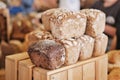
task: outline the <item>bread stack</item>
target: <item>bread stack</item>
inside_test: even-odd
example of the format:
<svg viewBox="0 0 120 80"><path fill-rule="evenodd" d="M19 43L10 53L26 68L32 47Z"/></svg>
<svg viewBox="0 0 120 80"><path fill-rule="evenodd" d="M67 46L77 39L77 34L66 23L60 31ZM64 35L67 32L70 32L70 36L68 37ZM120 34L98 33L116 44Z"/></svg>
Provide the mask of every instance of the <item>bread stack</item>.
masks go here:
<svg viewBox="0 0 120 80"><path fill-rule="evenodd" d="M105 26L105 20L106 22L105 18L105 14L99 10L91 9L84 9L80 11L82 13L86 15L87 17L87 24L85 34L90 36L94 38L95 40L94 48L93 55L94 56L98 56L104 54L107 46L108 38L103 32L104 32Z"/></svg>
<svg viewBox="0 0 120 80"><path fill-rule="evenodd" d="M73 12L65 9L61 9L57 8L58 9L52 9L47 11L42 14L42 20L43 24L45 27L46 31L44 33L36 32L41 34L38 35L40 36L36 36L36 33L31 34L28 39L28 41L33 42L35 43L29 45L28 52L30 57L32 61L35 65L40 66L47 69L55 69L60 67L63 65L70 65L75 63L79 60L85 60L90 58L93 56L97 56L101 55L106 52L105 51L107 43L107 35L106 37L103 33L105 25L105 17L104 13L98 10L89 9L78 12ZM50 31L49 34L46 35L50 36L45 38L43 36L47 34L45 33L49 33L47 32ZM104 41L102 40L105 39L105 44L103 45L100 44ZM101 22L100 23L101 17L102 15L103 22ZM94 18L93 14L96 14ZM89 13L86 12L89 11ZM98 22L100 22L99 25ZM100 27L101 25L101 29ZM55 46L57 47L54 47Z"/></svg>

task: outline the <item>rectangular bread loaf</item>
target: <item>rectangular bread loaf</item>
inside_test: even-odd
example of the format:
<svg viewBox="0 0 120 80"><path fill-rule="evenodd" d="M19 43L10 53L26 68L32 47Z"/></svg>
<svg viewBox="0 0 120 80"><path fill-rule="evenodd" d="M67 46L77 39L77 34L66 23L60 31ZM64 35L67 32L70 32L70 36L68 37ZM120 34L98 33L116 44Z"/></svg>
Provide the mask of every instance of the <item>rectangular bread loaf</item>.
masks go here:
<svg viewBox="0 0 120 80"><path fill-rule="evenodd" d="M98 35L103 33L105 28L105 23L106 19L105 21L105 15L102 11L94 9L84 9L79 12L83 13L87 16L87 20L86 33L85 31L86 34L91 36L94 37Z"/></svg>
<svg viewBox="0 0 120 80"><path fill-rule="evenodd" d="M99 56L105 54L106 48L107 48L108 38L105 34L100 34L102 35L99 35L94 38L95 40L93 54L93 56Z"/></svg>
<svg viewBox="0 0 120 80"><path fill-rule="evenodd" d="M79 38L79 39L82 43L81 44L81 48L80 53L79 60L84 60L92 57L94 45L94 39L91 37L87 35L85 35Z"/></svg>
<svg viewBox="0 0 120 80"><path fill-rule="evenodd" d="M81 42L75 39L67 39L65 40L61 40L61 41L63 44L65 48L66 57L65 61L65 65L69 65L73 64L77 62L79 57L79 53L81 48L80 46Z"/></svg>
<svg viewBox="0 0 120 80"><path fill-rule="evenodd" d="M46 11L41 14L41 16L42 22L46 31L51 31L50 26L50 21L49 20L51 16L52 16L55 11L56 10L58 9L50 9Z"/></svg>
<svg viewBox="0 0 120 80"><path fill-rule="evenodd" d="M71 11L66 10L62 10L63 9L59 10L56 10L50 19L50 23L51 31L54 37L58 39L68 39L74 37L79 37L85 33L86 26L86 22L87 20L85 15L78 12L77 14L77 12L75 13Z"/></svg>

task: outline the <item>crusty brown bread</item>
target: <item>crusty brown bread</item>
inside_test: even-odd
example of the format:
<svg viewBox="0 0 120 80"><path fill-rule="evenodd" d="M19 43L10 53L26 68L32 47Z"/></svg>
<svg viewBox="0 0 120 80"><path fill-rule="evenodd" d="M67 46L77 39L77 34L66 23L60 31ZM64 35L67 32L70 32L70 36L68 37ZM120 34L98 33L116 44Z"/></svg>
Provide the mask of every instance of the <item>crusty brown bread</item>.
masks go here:
<svg viewBox="0 0 120 80"><path fill-rule="evenodd" d="M93 50L94 46L94 39L91 37L87 35L85 35L79 38L79 39L82 43L81 44L81 48L80 53L79 60L85 60L92 57Z"/></svg>
<svg viewBox="0 0 120 80"><path fill-rule="evenodd" d="M86 26L86 22L87 20L85 15L78 12L77 14L77 12L73 12L65 9L59 9L61 10L56 10L50 19L50 23L51 31L54 37L58 39L68 39L74 37L79 37L85 33Z"/></svg>
<svg viewBox="0 0 120 80"><path fill-rule="evenodd" d="M87 21L86 32L84 32L88 35L93 36L91 37L96 37L98 35L103 33L105 28L105 24L106 18L105 20L105 15L102 11L95 9L84 9L80 11L82 13L86 15L87 17Z"/></svg>
<svg viewBox="0 0 120 80"><path fill-rule="evenodd" d="M94 38L95 40L94 47L93 54L94 58L95 56L99 56L105 54L106 48L107 48L108 38L105 34L101 34L99 35Z"/></svg>
<svg viewBox="0 0 120 80"><path fill-rule="evenodd" d="M65 50L63 46L63 45L60 44L52 40L41 40L43 41L39 41L30 46L28 50L28 55L29 53L30 58L35 65L37 66L41 66L43 68L48 69L52 69L50 70L55 69L60 67L64 64L65 60Z"/></svg>

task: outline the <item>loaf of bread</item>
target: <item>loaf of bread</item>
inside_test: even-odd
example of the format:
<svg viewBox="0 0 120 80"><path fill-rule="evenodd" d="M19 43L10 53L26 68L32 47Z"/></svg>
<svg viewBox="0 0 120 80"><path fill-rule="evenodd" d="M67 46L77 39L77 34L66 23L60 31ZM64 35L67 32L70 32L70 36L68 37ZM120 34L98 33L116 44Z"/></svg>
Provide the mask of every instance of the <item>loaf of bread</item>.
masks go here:
<svg viewBox="0 0 120 80"><path fill-rule="evenodd" d="M56 9L50 9L46 11L41 14L41 16L42 22L46 31L51 31L50 26L50 17L54 14L55 10L58 10Z"/></svg>
<svg viewBox="0 0 120 80"><path fill-rule="evenodd" d="M25 41L28 42L28 46L34 43L35 42L36 42L40 40L49 39L49 40L53 39L53 37L49 32L43 31L32 31L34 32L30 32L30 33L26 35L26 37Z"/></svg>
<svg viewBox="0 0 120 80"><path fill-rule="evenodd" d="M78 12L79 13L75 12L77 13L64 9L59 9L61 10L55 10L54 13L50 19L50 23L51 31L54 37L58 39L68 39L74 37L79 37L85 33L86 26L86 22L87 20L85 15Z"/></svg>
<svg viewBox="0 0 120 80"><path fill-rule="evenodd" d="M79 38L79 39L82 43L81 44L81 48L80 53L79 60L84 60L92 57L93 50L94 46L94 39L91 37L87 35L85 35Z"/></svg>
<svg viewBox="0 0 120 80"><path fill-rule="evenodd" d="M120 50L115 50L107 52L108 56L108 62L112 64L120 64Z"/></svg>
<svg viewBox="0 0 120 80"><path fill-rule="evenodd" d="M39 41L30 46L28 50L28 55L29 53L30 58L35 65L37 66L41 66L43 68L52 70L53 69L59 68L60 67L64 64L65 60L65 50L64 46L52 40L43 40Z"/></svg>
<svg viewBox="0 0 120 80"><path fill-rule="evenodd" d="M87 21L86 32L84 32L88 35L93 36L91 37L96 37L98 35L103 33L105 28L105 23L106 19L105 21L105 15L102 11L94 9L84 9L80 11L82 13L86 15L87 17Z"/></svg>
<svg viewBox="0 0 120 80"><path fill-rule="evenodd" d="M109 74L108 76L108 80L120 80L120 68L115 68L117 69L112 70Z"/></svg>
<svg viewBox="0 0 120 80"><path fill-rule="evenodd" d="M107 48L108 38L105 34L101 34L99 35L94 38L95 40L93 54L93 56L99 56L105 54L106 48Z"/></svg>
<svg viewBox="0 0 120 80"><path fill-rule="evenodd" d="M77 62L79 58L79 53L81 48L80 44L81 46L81 42L79 40L75 39L67 39L65 40L61 40L62 44L64 45L66 54L65 65L69 65L73 64Z"/></svg>
<svg viewBox="0 0 120 80"><path fill-rule="evenodd" d="M116 63L114 64L108 63L108 72L110 73L113 69L120 68L120 63Z"/></svg>

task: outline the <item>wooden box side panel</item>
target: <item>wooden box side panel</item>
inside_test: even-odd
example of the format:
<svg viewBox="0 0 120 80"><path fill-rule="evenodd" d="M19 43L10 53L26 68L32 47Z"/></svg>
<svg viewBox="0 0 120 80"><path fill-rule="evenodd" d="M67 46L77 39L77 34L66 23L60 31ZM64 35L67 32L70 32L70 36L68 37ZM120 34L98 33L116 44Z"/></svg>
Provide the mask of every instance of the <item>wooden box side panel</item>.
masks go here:
<svg viewBox="0 0 120 80"><path fill-rule="evenodd" d="M109 58L105 57L103 58L102 58L96 61L96 80L107 80L107 76L108 68L108 59Z"/></svg>
<svg viewBox="0 0 120 80"><path fill-rule="evenodd" d="M50 76L50 80L68 80L68 74L67 70L65 71L64 71L54 74Z"/></svg>
<svg viewBox="0 0 120 80"><path fill-rule="evenodd" d="M33 70L33 80L48 80L50 78L47 78L48 76L44 74L37 72L39 71Z"/></svg>
<svg viewBox="0 0 120 80"><path fill-rule="evenodd" d="M32 80L32 69L26 68L28 67L20 66L19 66L18 79L19 80Z"/></svg>
<svg viewBox="0 0 120 80"><path fill-rule="evenodd" d="M95 62L89 62L91 63L84 64L83 67L83 80L95 80Z"/></svg>
<svg viewBox="0 0 120 80"><path fill-rule="evenodd" d="M68 70L68 80L82 80L82 75L83 77L82 73L83 71L82 70L82 66L77 66L79 67L72 68Z"/></svg>
<svg viewBox="0 0 120 80"><path fill-rule="evenodd" d="M30 59L26 59L26 60L19 61L19 65L18 74L18 78L19 76L18 80L32 80L32 74L33 76L32 71L32 70L34 66L31 61Z"/></svg>
<svg viewBox="0 0 120 80"><path fill-rule="evenodd" d="M17 80L17 66L16 62L12 61L8 59L6 59L5 62L5 71L6 75L5 73L6 77L5 76L6 80Z"/></svg>

